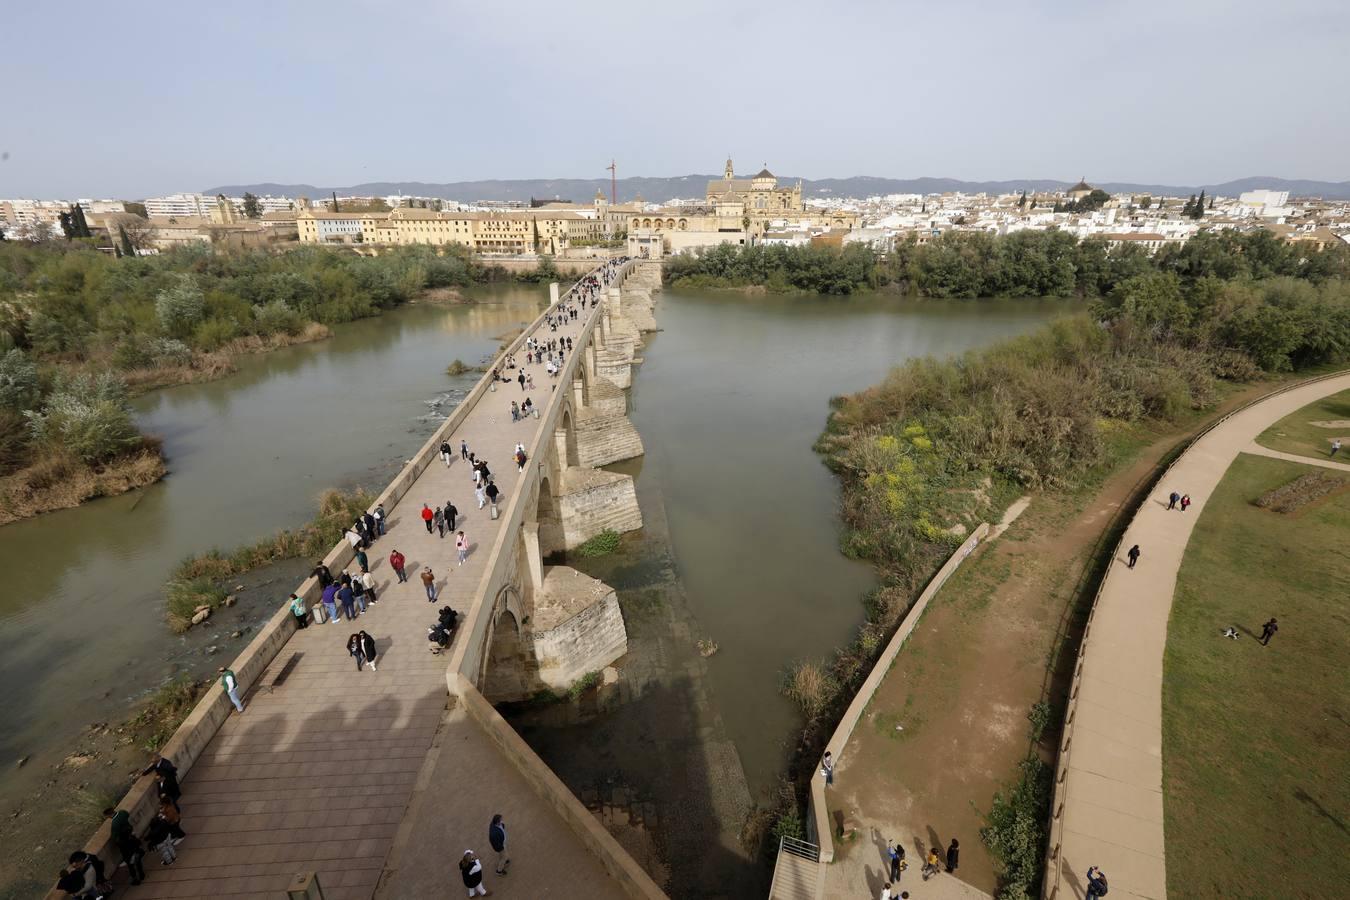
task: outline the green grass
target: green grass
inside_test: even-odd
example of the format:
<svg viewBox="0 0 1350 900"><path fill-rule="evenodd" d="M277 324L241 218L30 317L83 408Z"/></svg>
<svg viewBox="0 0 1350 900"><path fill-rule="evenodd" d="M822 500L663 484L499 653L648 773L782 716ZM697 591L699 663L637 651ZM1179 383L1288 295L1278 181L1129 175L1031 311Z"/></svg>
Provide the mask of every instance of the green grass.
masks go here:
<svg viewBox="0 0 1350 900"><path fill-rule="evenodd" d="M616 551L621 543L621 535L614 530L606 529L580 545L573 551L579 556L585 558L592 558L607 555Z"/></svg>
<svg viewBox="0 0 1350 900"><path fill-rule="evenodd" d="M1278 881L1280 897L1344 897L1350 870L1350 677L1345 649L1350 631L1343 586L1350 581L1350 494L1341 493L1285 516L1252 506L1253 499L1308 472L1309 466L1246 455L1238 457L1209 501L1186 550L1172 610L1166 649L1163 695L1163 758L1169 893L1180 896L1269 897ZM1282 628L1267 648L1255 639L1262 623L1274 615ZM1220 631L1229 624L1249 632L1236 641L1222 639Z"/></svg>
<svg viewBox="0 0 1350 900"><path fill-rule="evenodd" d="M1302 408L1280 420L1263 432L1256 440L1260 445L1272 449L1302 456L1326 458L1329 452L1332 438L1341 437L1347 446L1338 456L1350 455L1350 435L1350 425L1338 428L1330 428L1310 424L1319 421L1350 421L1350 391L1344 391L1329 396Z"/></svg>

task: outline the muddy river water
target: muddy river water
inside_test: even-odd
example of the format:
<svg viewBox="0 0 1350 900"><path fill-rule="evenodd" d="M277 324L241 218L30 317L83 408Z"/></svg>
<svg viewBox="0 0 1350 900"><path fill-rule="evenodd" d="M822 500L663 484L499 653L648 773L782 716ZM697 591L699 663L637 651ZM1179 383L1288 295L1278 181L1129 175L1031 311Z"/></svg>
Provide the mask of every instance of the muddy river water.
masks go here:
<svg viewBox="0 0 1350 900"><path fill-rule="evenodd" d="M625 728L637 747L703 755L711 815L739 809L773 789L799 723L794 710L777 692L782 672L795 659L824 657L850 637L862 618L861 596L874 584L869 566L843 558L838 549L837 489L811 447L825 422L830 396L866 387L907 357L956 353L1031 328L1069 307L1054 301L917 302L879 295L860 298L775 297L669 290L657 296L660 333L649 338L630 398L631 416L647 447L646 457L621 469L635 474L647 527L611 559L583 567L618 587L633 638L625 693L599 710L512 717L528 738L579 794L596 775L565 762L609 749L612 768L623 766ZM244 359L237 374L219 381L158 391L135 401L142 429L162 436L171 474L150 489L0 528L0 635L0 804L31 786L89 722L122 720L133 703L178 672L204 672L218 663L204 655L210 633L174 637L164 625L161 586L179 559L213 547L226 549L310 518L320 491L331 486L383 486L469 388L475 375L450 378L443 370L456 357L475 364L496 347L498 336L533 318L547 301L544 287L514 286L475 290L479 303L460 306L412 305L379 318L340 326L331 340ZM661 712L660 691L680 693L679 740L653 743L642 709L645 686ZM677 779L643 792L664 811L688 782ZM718 642L717 654L705 660L689 649L700 636ZM676 668L694 676L679 682L669 677Z"/></svg>

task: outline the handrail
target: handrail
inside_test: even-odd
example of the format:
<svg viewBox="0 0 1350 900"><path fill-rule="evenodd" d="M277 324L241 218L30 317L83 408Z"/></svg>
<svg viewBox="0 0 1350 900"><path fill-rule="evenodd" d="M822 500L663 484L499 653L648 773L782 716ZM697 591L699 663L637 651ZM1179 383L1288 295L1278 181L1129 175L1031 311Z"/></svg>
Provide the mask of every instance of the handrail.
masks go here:
<svg viewBox="0 0 1350 900"><path fill-rule="evenodd" d="M1042 890L1042 900L1055 900L1063 877L1063 861L1060 854L1064 824L1063 818L1068 792L1068 762L1070 758L1078 693L1089 643L1092 622L1110 573L1109 568L1102 578L1091 604L1074 667L1062 729L1062 738L1056 760L1054 790L1050 813L1050 825ZM1206 435L1240 413L1281 394L1326 380L1344 376L1349 370L1342 370L1292 382L1242 404L1207 425L1184 442L1184 447L1157 476L1153 483L1161 483L1192 447ZM1112 551L1112 558L1120 556L1128 531L1128 524ZM1144 495L1130 517L1131 523L1147 499Z"/></svg>

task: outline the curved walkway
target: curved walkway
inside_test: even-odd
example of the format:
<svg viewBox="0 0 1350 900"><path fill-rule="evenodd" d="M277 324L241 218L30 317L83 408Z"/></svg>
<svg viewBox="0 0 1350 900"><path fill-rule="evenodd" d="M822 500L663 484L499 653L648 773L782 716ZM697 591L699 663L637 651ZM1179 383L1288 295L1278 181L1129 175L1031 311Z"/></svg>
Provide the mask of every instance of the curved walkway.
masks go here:
<svg viewBox="0 0 1350 900"><path fill-rule="evenodd" d="M1177 575L1191 531L1207 500L1239 452L1252 452L1319 466L1317 459L1284 455L1254 445L1255 438L1275 421L1329 394L1350 389L1350 371L1294 385L1237 410L1201 435L1172 465L1130 523L1097 596L1080 653L1059 761L1051 831L1051 858L1047 867L1044 896L1057 899L1085 897L1087 867L1098 866L1109 876L1112 897L1165 897L1166 887L1161 741L1163 659L1170 611ZM1188 513L1167 510L1167 497L1173 490L1190 494L1194 504ZM1142 552L1134 570L1127 568L1124 551L1137 543Z"/></svg>

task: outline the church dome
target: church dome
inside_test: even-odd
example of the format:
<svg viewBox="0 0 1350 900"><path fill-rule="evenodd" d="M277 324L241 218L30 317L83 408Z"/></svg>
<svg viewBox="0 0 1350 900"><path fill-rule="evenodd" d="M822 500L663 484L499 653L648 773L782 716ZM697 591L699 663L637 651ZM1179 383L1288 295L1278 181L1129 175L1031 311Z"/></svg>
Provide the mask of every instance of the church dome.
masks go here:
<svg viewBox="0 0 1350 900"><path fill-rule="evenodd" d="M1068 193L1081 192L1090 192L1095 189L1085 181L1080 179L1080 182L1068 189Z"/></svg>

